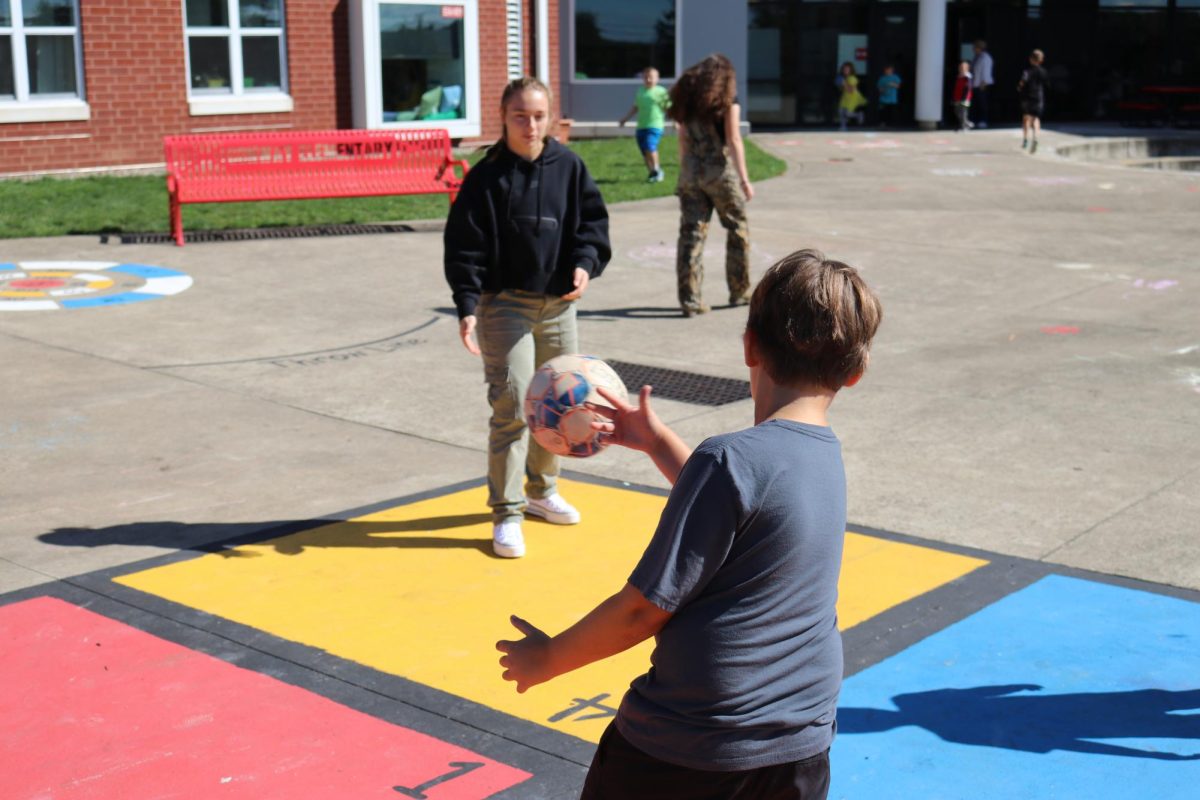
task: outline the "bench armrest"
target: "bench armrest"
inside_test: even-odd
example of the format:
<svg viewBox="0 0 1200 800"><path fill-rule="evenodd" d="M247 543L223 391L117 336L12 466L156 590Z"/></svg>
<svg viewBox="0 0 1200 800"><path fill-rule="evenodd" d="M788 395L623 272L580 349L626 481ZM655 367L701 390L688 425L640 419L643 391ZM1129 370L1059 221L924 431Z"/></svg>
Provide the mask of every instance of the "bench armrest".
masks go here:
<svg viewBox="0 0 1200 800"><path fill-rule="evenodd" d="M464 180L469 168L469 164L467 160L448 158L437 172L436 179L441 180L449 169L451 176L460 181ZM454 171L456 167L461 171L461 174L456 175Z"/></svg>

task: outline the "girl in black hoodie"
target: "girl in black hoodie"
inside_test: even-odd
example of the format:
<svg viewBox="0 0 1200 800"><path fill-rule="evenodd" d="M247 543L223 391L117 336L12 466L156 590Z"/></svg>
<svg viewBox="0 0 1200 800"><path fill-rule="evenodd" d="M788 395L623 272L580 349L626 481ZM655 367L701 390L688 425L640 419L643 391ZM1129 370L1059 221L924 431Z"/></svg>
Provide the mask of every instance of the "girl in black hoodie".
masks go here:
<svg viewBox="0 0 1200 800"><path fill-rule="evenodd" d="M522 412L524 393L537 367L556 355L579 352L574 303L584 294L590 280L600 275L611 256L606 205L580 157L546 134L552 120L550 90L541 82L528 76L508 83L501 98L502 136L482 162L469 171L450 213L444 235L444 267L460 323L459 335L467 351L482 356L491 411L488 468L489 503L493 513L493 551L501 557L523 557L525 548L521 525L525 513L559 524L577 524L581 515L557 493L558 459L529 438Z"/></svg>

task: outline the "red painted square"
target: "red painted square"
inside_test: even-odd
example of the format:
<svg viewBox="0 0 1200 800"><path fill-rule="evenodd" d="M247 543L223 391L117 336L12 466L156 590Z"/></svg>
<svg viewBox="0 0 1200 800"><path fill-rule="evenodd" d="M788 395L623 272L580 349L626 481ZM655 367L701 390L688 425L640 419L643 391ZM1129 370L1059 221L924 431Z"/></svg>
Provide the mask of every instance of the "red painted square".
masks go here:
<svg viewBox="0 0 1200 800"><path fill-rule="evenodd" d="M341 799L423 797L433 800L465 800L486 797L528 779L530 774L429 736L382 721L296 687L167 641L57 599L41 597L0 608L0 751L5 765L0 771L0 798L7 800L129 800L133 798Z"/></svg>

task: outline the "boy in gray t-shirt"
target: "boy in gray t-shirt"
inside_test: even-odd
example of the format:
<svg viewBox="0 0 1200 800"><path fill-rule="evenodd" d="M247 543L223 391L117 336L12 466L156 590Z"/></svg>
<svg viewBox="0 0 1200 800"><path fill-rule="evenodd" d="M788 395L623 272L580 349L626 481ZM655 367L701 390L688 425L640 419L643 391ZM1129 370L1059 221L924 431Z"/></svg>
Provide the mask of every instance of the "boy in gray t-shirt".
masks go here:
<svg viewBox="0 0 1200 800"><path fill-rule="evenodd" d="M511 620L524 639L498 642L505 679L516 681L518 692L656 636L651 670L631 683L614 721L602 737L584 787L582 798L789 798L807 800L826 798L829 782L828 755L842 673L842 652L835 607L846 515L845 480L839 443L827 423L827 410L840 388L856 384L866 366L868 348L881 318L880 302L854 269L809 249L785 257L765 274L752 296L743 347L754 403L755 427L709 438L693 452L652 412L649 387L642 387L638 408L605 394L615 407L597 427L619 444L648 453L673 486L655 534L625 586L567 630L552 638L515 615Z"/></svg>

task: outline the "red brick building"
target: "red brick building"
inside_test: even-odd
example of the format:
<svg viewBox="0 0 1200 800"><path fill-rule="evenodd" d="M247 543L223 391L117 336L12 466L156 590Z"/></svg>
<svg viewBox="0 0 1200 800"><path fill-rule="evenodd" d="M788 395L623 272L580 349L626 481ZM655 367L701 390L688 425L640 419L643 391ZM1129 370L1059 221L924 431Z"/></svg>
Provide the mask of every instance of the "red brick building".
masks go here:
<svg viewBox="0 0 1200 800"><path fill-rule="evenodd" d="M497 137L499 93L510 76L538 73L552 88L559 84L559 12L557 0L448 0L442 4L407 0L0 0L0 174L161 164L163 135L203 132L341 128L446 127L455 139L487 139Z"/></svg>

